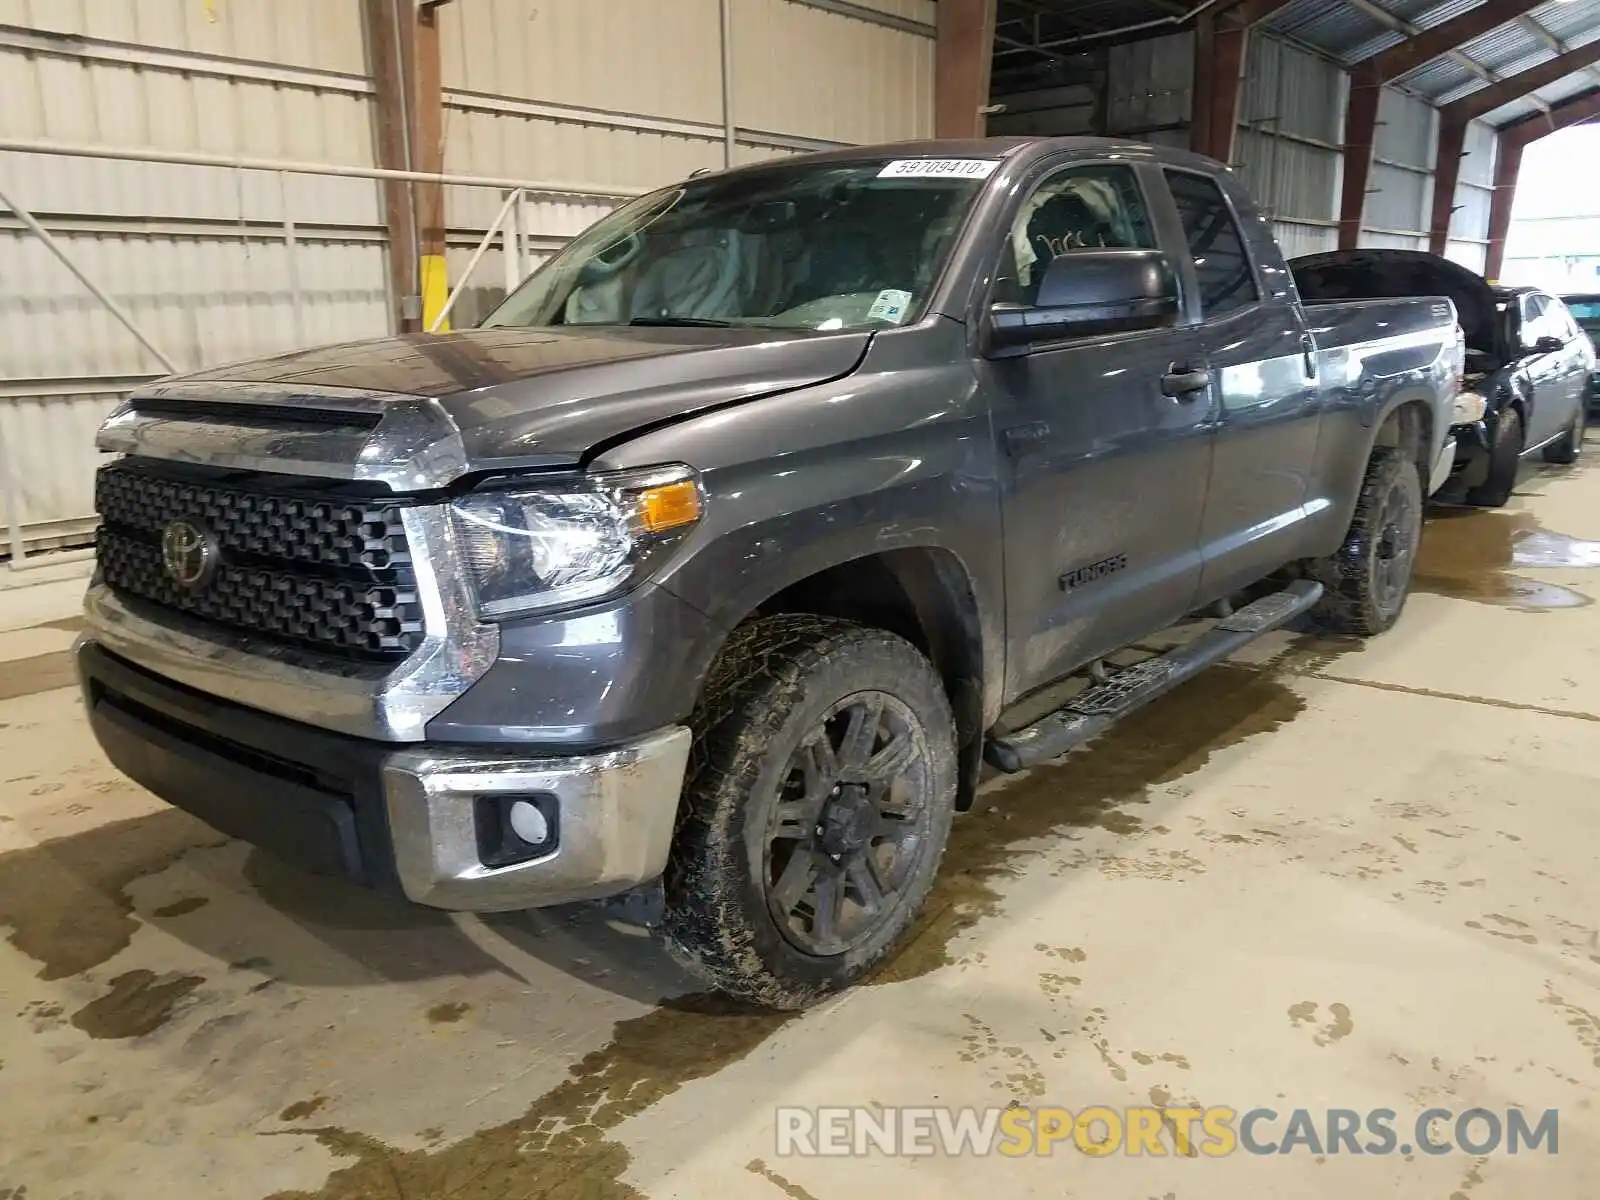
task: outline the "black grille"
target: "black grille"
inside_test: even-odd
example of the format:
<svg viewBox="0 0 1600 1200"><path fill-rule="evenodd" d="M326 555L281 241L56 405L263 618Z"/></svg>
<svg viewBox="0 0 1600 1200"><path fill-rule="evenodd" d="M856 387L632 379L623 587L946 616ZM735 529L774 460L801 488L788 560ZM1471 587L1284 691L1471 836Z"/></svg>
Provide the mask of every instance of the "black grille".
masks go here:
<svg viewBox="0 0 1600 1200"><path fill-rule="evenodd" d="M409 655L423 640L423 617L402 520L402 506L382 499L338 497L195 478L138 465L119 463L102 468L97 478L98 558L104 580L115 591L204 619L348 657L387 660ZM169 525L184 521L215 542L219 563L209 579L195 588L180 586L163 565L162 538Z"/></svg>

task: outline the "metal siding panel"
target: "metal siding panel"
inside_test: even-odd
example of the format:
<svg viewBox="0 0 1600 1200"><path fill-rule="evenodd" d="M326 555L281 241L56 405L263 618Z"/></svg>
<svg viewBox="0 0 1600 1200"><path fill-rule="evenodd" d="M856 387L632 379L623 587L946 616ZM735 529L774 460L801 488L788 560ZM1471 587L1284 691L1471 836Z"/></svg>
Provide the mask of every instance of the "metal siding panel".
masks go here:
<svg viewBox="0 0 1600 1200"><path fill-rule="evenodd" d="M1461 161L1460 177L1462 181L1492 186L1494 179L1494 169L1497 138L1496 131L1489 125L1476 121L1468 125L1464 146L1465 154Z"/></svg>
<svg viewBox="0 0 1600 1200"><path fill-rule="evenodd" d="M508 113L466 111L447 109L446 172L531 180L580 181L590 185L648 189L686 177L696 169L722 166L723 147L719 139L610 128ZM586 198L540 199L534 233L566 237L579 232L611 207L604 202ZM448 187L445 205L451 227L487 229L504 197L481 188Z"/></svg>
<svg viewBox="0 0 1600 1200"><path fill-rule="evenodd" d="M1274 216L1328 220L1334 218L1339 164L1337 152L1247 129L1239 131L1235 151L1240 176L1262 207Z"/></svg>
<svg viewBox="0 0 1600 1200"><path fill-rule="evenodd" d="M933 40L784 0L733 0L734 115L740 127L835 142L866 144L930 137L933 128L934 48Z"/></svg>
<svg viewBox="0 0 1600 1200"><path fill-rule="evenodd" d="M1330 143L1339 142L1344 110L1344 76L1338 67L1310 53L1265 35L1252 38L1239 113L1241 122Z"/></svg>
<svg viewBox="0 0 1600 1200"><path fill-rule="evenodd" d="M281 241L99 234L57 234L57 240L77 264L118 301L147 335L183 369L281 352L296 346L286 250ZM0 230L0 260L20 286L0 292L0 378L15 379L157 374L164 370L33 237L19 230ZM334 342L381 335L387 331L385 255L381 243L311 243L297 247L306 341Z"/></svg>
<svg viewBox="0 0 1600 1200"><path fill-rule="evenodd" d="M1433 164L1435 110L1426 103L1386 87L1380 94L1378 122L1375 138L1375 153L1377 157L1430 170Z"/></svg>
<svg viewBox="0 0 1600 1200"><path fill-rule="evenodd" d="M1481 274L1486 270L1487 246L1477 242L1464 242L1452 240L1447 243L1445 257L1462 265L1477 273Z"/></svg>
<svg viewBox="0 0 1600 1200"><path fill-rule="evenodd" d="M1191 118L1194 48L1191 32L1114 46L1109 51L1109 75L1108 133L1125 134L1188 124Z"/></svg>
<svg viewBox="0 0 1600 1200"><path fill-rule="evenodd" d="M1403 231L1409 233L1425 230L1428 223L1428 209L1431 203L1431 179L1413 172L1375 164L1372 171L1370 186L1374 189L1367 197L1363 225L1371 228Z"/></svg>
<svg viewBox="0 0 1600 1200"><path fill-rule="evenodd" d="M359 0L220 0L208 6L193 0L11 0L0 8L0 22L62 34L127 42L146 46L353 73L366 70Z"/></svg>
<svg viewBox="0 0 1600 1200"><path fill-rule="evenodd" d="M935 0L851 0L859 7L866 8L915 21L930 26L937 25L937 8Z"/></svg>
<svg viewBox="0 0 1600 1200"><path fill-rule="evenodd" d="M1284 221L1275 221L1271 227L1286 258L1290 258L1337 249L1337 227L1330 225L1310 225Z"/></svg>
<svg viewBox="0 0 1600 1200"><path fill-rule="evenodd" d="M95 430L126 393L90 392L77 395L0 396L0 451L11 471L18 501L18 515L27 537L31 525L35 534L54 532L37 527L54 523L90 519L94 514L93 471L108 458L94 449ZM0 492L0 529L9 521L4 495Z"/></svg>
<svg viewBox="0 0 1600 1200"><path fill-rule="evenodd" d="M626 113L641 113L699 121L721 121L720 22L718 0L469 0L439 9L444 87Z"/></svg>
<svg viewBox="0 0 1600 1200"><path fill-rule="evenodd" d="M1363 228L1359 241L1360 247L1415 250L1427 248L1425 237L1420 237L1380 233Z"/></svg>

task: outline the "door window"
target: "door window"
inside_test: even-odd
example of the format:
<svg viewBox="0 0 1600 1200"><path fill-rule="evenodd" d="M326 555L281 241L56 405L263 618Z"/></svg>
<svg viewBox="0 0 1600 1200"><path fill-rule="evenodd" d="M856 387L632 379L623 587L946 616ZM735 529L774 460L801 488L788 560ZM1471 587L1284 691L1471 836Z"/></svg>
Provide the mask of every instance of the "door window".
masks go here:
<svg viewBox="0 0 1600 1200"><path fill-rule="evenodd" d="M1182 223L1195 266L1204 316L1210 319L1256 303L1260 297L1249 258L1242 237L1221 189L1210 178L1186 172L1168 171L1167 177Z"/></svg>
<svg viewBox="0 0 1600 1200"><path fill-rule="evenodd" d="M1524 298L1523 307L1522 340L1524 346L1530 349L1536 344L1539 338L1551 332L1548 325L1545 298L1538 295L1530 295Z"/></svg>
<svg viewBox="0 0 1600 1200"><path fill-rule="evenodd" d="M1045 271L1053 259L1087 249L1154 249L1159 248L1137 178L1131 168L1116 166L1068 168L1045 179L1023 205L1008 235L994 299L999 302L1033 306Z"/></svg>

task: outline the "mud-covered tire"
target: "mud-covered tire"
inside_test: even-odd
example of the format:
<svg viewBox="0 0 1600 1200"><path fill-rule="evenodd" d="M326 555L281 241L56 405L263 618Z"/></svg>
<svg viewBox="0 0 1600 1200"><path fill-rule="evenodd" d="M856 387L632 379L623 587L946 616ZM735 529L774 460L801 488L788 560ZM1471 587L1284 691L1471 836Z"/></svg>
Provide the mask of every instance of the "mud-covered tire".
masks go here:
<svg viewBox="0 0 1600 1200"><path fill-rule="evenodd" d="M1586 399L1579 403L1572 422L1559 438L1545 447L1542 453L1545 462L1558 465L1569 465L1576 462L1581 455L1588 421L1588 403Z"/></svg>
<svg viewBox="0 0 1600 1200"><path fill-rule="evenodd" d="M1421 534L1424 497L1420 473L1414 461L1398 448L1380 447L1373 452L1364 477L1353 518L1344 543L1332 556L1311 562L1309 574L1324 585L1325 593L1312 612L1313 623L1326 632L1367 637L1386 631L1398 620L1408 595Z"/></svg>
<svg viewBox="0 0 1600 1200"><path fill-rule="evenodd" d="M934 881L948 838L958 780L954 719L943 686L928 660L911 643L886 632L831 618L785 615L754 621L734 631L713 669L691 722L695 737L680 817L665 880L668 904L662 930L674 955L720 991L770 1009L799 1009L860 979L895 951L908 933ZM893 881L868 933L846 946L844 916L870 916L862 889ZM810 860L797 868L815 891L807 924L804 898L792 909L783 874L808 844ZM892 749L902 758L915 753L902 781L873 792L871 766L887 777ZM877 829L894 825L894 837L909 837L914 822L918 839L903 863ZM830 856L850 840L864 841L870 864L858 856L841 867ZM893 803L907 798L922 807L902 824ZM839 935L830 940L820 931L825 906ZM814 819L805 814L817 794L824 797ZM863 755L866 765L848 772L844 764ZM882 876L882 862L892 856L897 870ZM825 874L836 898L823 902ZM875 697L883 697L880 717L871 717Z"/></svg>
<svg viewBox="0 0 1600 1200"><path fill-rule="evenodd" d="M1490 450L1490 461L1485 481L1468 491L1465 498L1468 504L1483 507L1501 507L1509 501L1516 484L1525 437L1521 414L1516 409L1508 406L1502 411L1498 420L1494 442Z"/></svg>

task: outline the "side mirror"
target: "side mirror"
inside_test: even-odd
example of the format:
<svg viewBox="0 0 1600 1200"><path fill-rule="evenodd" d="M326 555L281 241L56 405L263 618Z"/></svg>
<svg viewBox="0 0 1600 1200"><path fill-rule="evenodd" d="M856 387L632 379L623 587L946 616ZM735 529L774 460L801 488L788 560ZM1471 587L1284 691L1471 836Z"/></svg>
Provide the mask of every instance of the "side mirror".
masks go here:
<svg viewBox="0 0 1600 1200"><path fill-rule="evenodd" d="M1153 250L1081 250L1065 252L1048 263L1034 307L998 303L991 309L989 337L994 351L1025 354L1032 346L1069 337L1115 333L1163 326L1175 320L1180 308L1178 282L1164 253Z"/></svg>
<svg viewBox="0 0 1600 1200"><path fill-rule="evenodd" d="M1545 354L1558 352L1564 349L1566 344L1561 338L1551 335L1546 335L1538 338L1531 348L1531 352L1537 354Z"/></svg>

